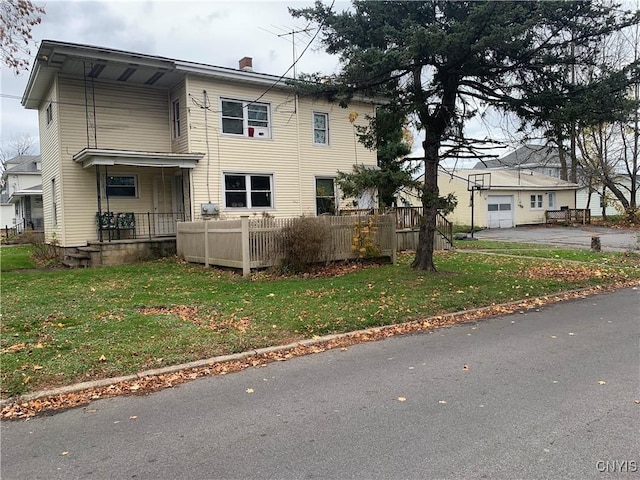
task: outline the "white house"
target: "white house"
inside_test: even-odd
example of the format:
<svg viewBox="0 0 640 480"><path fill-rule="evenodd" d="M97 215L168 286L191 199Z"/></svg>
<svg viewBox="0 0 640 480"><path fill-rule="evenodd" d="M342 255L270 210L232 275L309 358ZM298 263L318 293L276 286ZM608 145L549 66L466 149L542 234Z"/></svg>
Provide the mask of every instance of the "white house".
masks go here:
<svg viewBox="0 0 640 480"><path fill-rule="evenodd" d="M41 167L40 156L32 155L21 155L7 160L1 177L2 189L1 199L2 203L2 218L0 224L1 228L17 226L18 230L28 228L42 231L44 225L43 210Z"/></svg>
<svg viewBox="0 0 640 480"><path fill-rule="evenodd" d="M202 218L226 218L244 215L298 216L334 213L340 199L334 181L337 171L350 171L355 163L375 167L377 154L356 142L355 126L365 124L367 115L375 115L375 104L364 100L354 101L348 110L321 99L298 95L281 77L254 72L251 58L242 58L237 69L209 65L94 46L48 41L41 43L22 100L23 107L39 111L45 237L68 249L105 241L103 229L119 225L115 219L124 219L127 232L118 230L118 237L139 241L143 237L150 240L175 235L175 222Z"/></svg>

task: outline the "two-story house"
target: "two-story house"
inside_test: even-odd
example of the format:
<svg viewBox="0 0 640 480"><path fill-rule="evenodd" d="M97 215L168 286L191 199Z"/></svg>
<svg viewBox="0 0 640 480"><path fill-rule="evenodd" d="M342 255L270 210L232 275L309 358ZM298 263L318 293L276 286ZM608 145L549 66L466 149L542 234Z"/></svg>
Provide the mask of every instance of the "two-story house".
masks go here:
<svg viewBox="0 0 640 480"><path fill-rule="evenodd" d="M356 141L355 128L376 112L372 102L354 101L348 110L326 101L298 95L281 77L252 71L252 58L243 57L237 69L215 66L93 46L45 40L41 43L22 100L23 107L39 111L45 237L68 249L108 240L96 220L112 222L122 213L133 228L117 237L139 241L175 234L175 221L253 215L294 216L334 213L340 200L334 181L337 171L351 171L353 164L376 166L376 154Z"/></svg>
<svg viewBox="0 0 640 480"><path fill-rule="evenodd" d="M4 170L1 177L0 200L3 206L0 227L16 228L19 233L25 229L42 230L44 225L41 171L41 160L39 155L19 155L6 161Z"/></svg>

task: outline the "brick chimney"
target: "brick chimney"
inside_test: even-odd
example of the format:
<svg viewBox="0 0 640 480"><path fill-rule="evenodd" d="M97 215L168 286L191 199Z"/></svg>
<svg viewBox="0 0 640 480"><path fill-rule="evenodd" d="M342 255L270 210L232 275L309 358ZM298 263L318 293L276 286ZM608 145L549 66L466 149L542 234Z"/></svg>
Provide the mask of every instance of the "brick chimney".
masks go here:
<svg viewBox="0 0 640 480"><path fill-rule="evenodd" d="M240 70L249 72L253 71L252 64L252 58L250 57L243 57L243 58L239 60L239 68Z"/></svg>

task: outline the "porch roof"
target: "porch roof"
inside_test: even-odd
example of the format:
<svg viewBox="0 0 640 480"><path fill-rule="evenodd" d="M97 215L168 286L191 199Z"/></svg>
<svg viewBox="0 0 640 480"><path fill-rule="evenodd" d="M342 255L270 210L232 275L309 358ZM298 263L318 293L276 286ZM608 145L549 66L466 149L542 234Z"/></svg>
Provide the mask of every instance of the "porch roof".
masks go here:
<svg viewBox="0 0 640 480"><path fill-rule="evenodd" d="M43 192L42 189L42 185L35 186L23 189L17 190L10 195L8 201L10 203L16 203L18 199L29 196L42 196Z"/></svg>
<svg viewBox="0 0 640 480"><path fill-rule="evenodd" d="M187 153L183 154L175 153L149 152L103 149L83 149L72 157L74 161L82 164L84 168L101 165L111 166L116 165L121 165L143 167L156 167L195 168L198 161L204 157L204 153Z"/></svg>

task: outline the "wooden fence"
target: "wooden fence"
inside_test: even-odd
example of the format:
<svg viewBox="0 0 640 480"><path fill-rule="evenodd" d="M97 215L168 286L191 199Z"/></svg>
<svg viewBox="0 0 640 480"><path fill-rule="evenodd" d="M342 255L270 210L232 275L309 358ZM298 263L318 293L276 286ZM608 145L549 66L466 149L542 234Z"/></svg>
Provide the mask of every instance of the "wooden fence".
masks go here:
<svg viewBox="0 0 640 480"><path fill-rule="evenodd" d="M395 220L398 251L407 250L413 250L417 249L419 238L419 231L423 216L423 207L394 207L386 209L340 209L340 215L353 216L353 215L360 216L368 214L383 214L391 215ZM434 250L448 250L453 249L453 224L444 217L439 211L436 218L436 232L434 238Z"/></svg>
<svg viewBox="0 0 640 480"><path fill-rule="evenodd" d="M549 210L545 211L545 223L557 223L570 224L574 223L587 224L591 224L591 213L589 209L564 209L560 210Z"/></svg>
<svg viewBox="0 0 640 480"><path fill-rule="evenodd" d="M238 220L218 220L177 223L177 253L187 261L242 269L244 276L248 276L251 269L278 265L282 257L284 239L280 233L285 226L296 220L292 218L264 218L250 219L247 215ZM352 249L353 239L358 225L363 226L371 223L372 228L371 239L378 248L381 257L388 257L395 263L397 250L394 218L385 214L380 216L353 216L339 217L333 216L319 217L321 221L326 222L329 228L330 236L325 243L324 257L327 261L357 258L359 254Z"/></svg>

